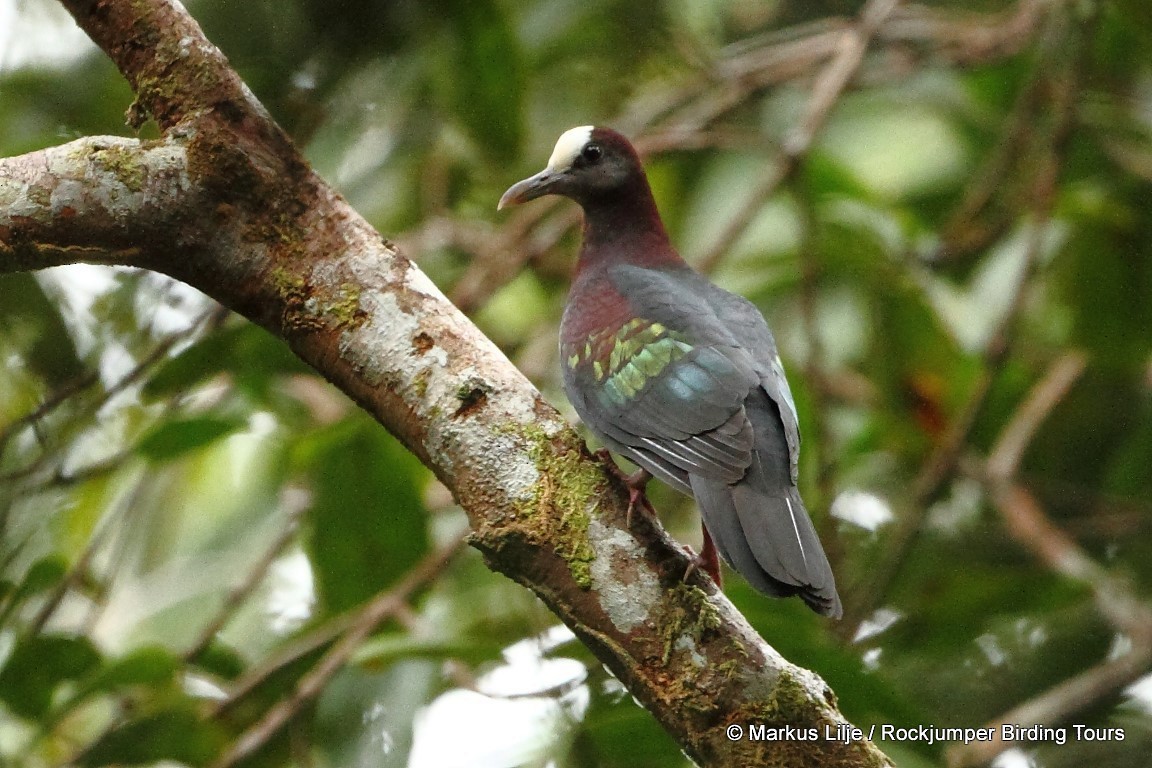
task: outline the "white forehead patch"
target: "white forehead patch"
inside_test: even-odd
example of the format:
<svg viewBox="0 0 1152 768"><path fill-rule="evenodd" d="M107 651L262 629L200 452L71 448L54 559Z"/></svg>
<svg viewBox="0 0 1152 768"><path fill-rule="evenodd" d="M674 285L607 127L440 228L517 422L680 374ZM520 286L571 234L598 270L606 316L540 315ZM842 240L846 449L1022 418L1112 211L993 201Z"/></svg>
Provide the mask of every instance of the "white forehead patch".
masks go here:
<svg viewBox="0 0 1152 768"><path fill-rule="evenodd" d="M548 168L552 170L561 170L570 168L583 147L590 141L593 126L589 125L572 128L566 131L559 137L548 163Z"/></svg>

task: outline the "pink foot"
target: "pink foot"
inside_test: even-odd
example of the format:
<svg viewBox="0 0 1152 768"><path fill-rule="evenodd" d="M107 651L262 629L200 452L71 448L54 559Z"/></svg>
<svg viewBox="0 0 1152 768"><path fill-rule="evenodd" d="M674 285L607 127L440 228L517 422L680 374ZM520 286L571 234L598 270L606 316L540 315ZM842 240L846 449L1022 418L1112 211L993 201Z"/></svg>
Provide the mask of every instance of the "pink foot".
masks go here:
<svg viewBox="0 0 1152 768"><path fill-rule="evenodd" d="M699 568L703 569L712 579L719 588L723 588L723 581L718 552L707 528L702 525L703 533L703 544L701 552L697 555L689 550L690 560L689 566L685 573L684 579L686 580Z"/></svg>
<svg viewBox="0 0 1152 768"><path fill-rule="evenodd" d="M625 474L614 461L608 449L599 449L594 455L608 467L610 472L628 488L629 494L629 502L626 512L626 526L630 528L634 509L641 508L651 515L655 515L654 511L646 497L645 492L646 485L652 476L648 471L642 468L631 474Z"/></svg>

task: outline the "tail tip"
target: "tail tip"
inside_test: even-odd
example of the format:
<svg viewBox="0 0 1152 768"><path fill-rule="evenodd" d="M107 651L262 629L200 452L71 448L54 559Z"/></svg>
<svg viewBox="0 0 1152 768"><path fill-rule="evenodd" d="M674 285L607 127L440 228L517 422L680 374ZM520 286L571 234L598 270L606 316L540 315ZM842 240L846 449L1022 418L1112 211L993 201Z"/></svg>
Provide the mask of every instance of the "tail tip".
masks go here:
<svg viewBox="0 0 1152 768"><path fill-rule="evenodd" d="M801 598L814 612L832 619L839 620L843 615L843 607L838 594L833 587L830 594L824 590L819 591L808 589L802 590L798 593Z"/></svg>

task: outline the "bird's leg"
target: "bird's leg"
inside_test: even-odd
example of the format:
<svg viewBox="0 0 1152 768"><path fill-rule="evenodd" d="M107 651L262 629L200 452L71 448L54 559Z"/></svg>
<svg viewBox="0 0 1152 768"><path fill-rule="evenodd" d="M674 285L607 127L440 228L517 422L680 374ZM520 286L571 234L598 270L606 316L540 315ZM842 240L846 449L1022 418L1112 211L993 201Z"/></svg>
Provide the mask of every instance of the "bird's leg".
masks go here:
<svg viewBox="0 0 1152 768"><path fill-rule="evenodd" d="M614 461L608 449L600 449L594 454L607 465L609 469L629 490L629 502L626 512L626 527L631 528L632 511L638 506L646 510L651 516L655 514L645 494L645 489L648 481L652 479L652 474L642 468L631 474L625 474Z"/></svg>
<svg viewBox="0 0 1152 768"><path fill-rule="evenodd" d="M723 588L723 582L718 551L712 538L706 527L702 525L703 535L703 545L700 553L691 557L689 566L684 576L685 581L694 573L697 568L702 568L713 580L718 587Z"/></svg>
<svg viewBox="0 0 1152 768"><path fill-rule="evenodd" d="M631 528L632 513L637 504L651 515L656 515L646 496L645 489L648 482L653 476L646 470L642 468L629 475L625 475L623 479L629 490L629 502L626 512L626 527Z"/></svg>
<svg viewBox="0 0 1152 768"><path fill-rule="evenodd" d="M703 533L703 543L702 550L699 556L703 568L712 578L718 587L723 587L723 582L718 551L713 540L706 527L702 525Z"/></svg>

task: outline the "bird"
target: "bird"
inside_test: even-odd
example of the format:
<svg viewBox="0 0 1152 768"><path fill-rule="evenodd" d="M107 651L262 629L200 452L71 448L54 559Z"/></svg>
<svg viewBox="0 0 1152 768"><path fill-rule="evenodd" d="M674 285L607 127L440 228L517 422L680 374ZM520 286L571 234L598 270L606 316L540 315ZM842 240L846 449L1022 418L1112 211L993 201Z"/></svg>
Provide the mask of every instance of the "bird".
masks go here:
<svg viewBox="0 0 1152 768"><path fill-rule="evenodd" d="M703 565L720 582L716 552L756 590L774 597L798 596L816 613L839 619L843 610L831 567L797 488L800 439L797 412L772 332L755 304L712 283L679 256L664 227L638 153L625 136L608 127L578 126L561 134L544 170L511 186L500 198L498 210L551 194L569 198L583 209L582 242L559 331L563 388L579 417L606 447L642 468L629 483L640 495L650 475L697 500L704 529Z"/></svg>

